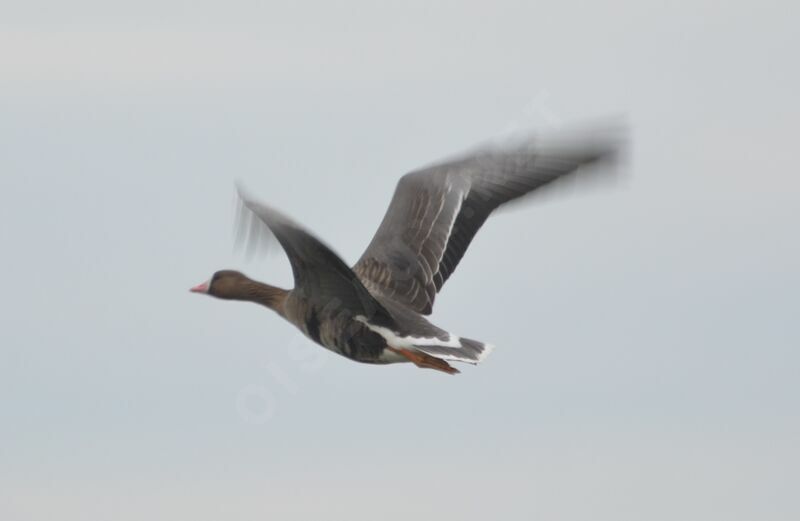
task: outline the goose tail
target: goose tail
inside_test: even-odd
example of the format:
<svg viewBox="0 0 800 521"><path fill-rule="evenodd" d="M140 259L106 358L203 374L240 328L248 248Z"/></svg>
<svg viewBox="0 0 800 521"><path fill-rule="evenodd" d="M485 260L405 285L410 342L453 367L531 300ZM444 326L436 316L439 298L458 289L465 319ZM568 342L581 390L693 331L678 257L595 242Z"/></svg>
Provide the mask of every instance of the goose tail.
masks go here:
<svg viewBox="0 0 800 521"><path fill-rule="evenodd" d="M455 346L431 345L413 345L415 349L426 354L445 361L453 361L467 363L475 365L483 361L494 349L493 345L467 338L451 336L451 339L458 339Z"/></svg>

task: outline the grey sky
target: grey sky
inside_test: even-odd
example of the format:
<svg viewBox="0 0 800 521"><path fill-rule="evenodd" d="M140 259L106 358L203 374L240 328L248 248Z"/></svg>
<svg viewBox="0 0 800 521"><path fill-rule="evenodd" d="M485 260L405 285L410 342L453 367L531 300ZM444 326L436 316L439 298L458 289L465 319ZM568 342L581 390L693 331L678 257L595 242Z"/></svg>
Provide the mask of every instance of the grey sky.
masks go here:
<svg viewBox="0 0 800 521"><path fill-rule="evenodd" d="M392 7L359 1L327 5L261 2L40 2L4 4L0 18L0 261L4 276L0 320L0 518L10 521L116 519L478 519L619 520L797 519L800 458L798 294L800 290L796 140L800 132L797 8L793 2L409 3ZM232 253L234 179L312 229L352 263L370 240L400 174L484 140L531 128L551 132L606 115L625 115L632 130L627 182L572 194L562 192L490 218L437 301L433 320L445 328L498 346L486 363L453 378L405 365L377 367L356 364L311 345L287 324L257 306L203 299L186 291L219 268L238 268L264 281L290 286L288 264L280 253L252 262Z"/></svg>

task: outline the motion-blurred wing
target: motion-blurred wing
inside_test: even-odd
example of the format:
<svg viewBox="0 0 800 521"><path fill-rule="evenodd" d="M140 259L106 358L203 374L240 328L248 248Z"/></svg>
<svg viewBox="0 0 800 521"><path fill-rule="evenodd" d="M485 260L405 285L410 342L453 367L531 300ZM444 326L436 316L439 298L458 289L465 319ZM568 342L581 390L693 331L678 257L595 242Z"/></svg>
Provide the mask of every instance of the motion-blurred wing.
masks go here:
<svg viewBox="0 0 800 521"><path fill-rule="evenodd" d="M391 321L391 315L383 307L367 290L355 274L331 249L300 226L273 208L248 198L240 188L239 195L241 205L237 236L247 242L249 247L253 247L273 236L280 244L289 258L295 283L294 293L324 306L336 305L350 313L367 317L374 321Z"/></svg>
<svg viewBox="0 0 800 521"><path fill-rule="evenodd" d="M400 179L386 214L370 244L353 269L369 289L423 314L430 314L437 293L455 269L476 233L494 209L503 204L526 194L584 165L614 153L614 147L608 144L585 143L540 151L531 144L514 148L485 150L407 174Z"/></svg>

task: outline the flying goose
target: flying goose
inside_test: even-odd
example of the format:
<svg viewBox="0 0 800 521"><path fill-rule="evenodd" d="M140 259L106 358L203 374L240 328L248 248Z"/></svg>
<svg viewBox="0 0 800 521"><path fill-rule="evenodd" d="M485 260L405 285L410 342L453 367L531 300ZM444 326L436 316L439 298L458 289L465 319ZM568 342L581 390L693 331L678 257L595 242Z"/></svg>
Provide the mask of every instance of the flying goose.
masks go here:
<svg viewBox="0 0 800 521"><path fill-rule="evenodd" d="M238 191L245 221L244 230L250 241L259 241L259 226L276 238L290 260L295 286L290 291L253 280L238 271L224 270L214 273L211 279L190 289L222 299L249 301L271 308L317 344L355 361L374 364L406 362L452 374L460 372L447 362L479 363L490 353L492 345L453 334L434 325L424 317L431 313L436 296L455 269L478 230L495 209L585 165L614 155L614 145L588 141L548 149L529 141L513 147L488 147L406 174L399 181L387 211L367 249L352 268L314 235L271 207L255 201Z"/></svg>

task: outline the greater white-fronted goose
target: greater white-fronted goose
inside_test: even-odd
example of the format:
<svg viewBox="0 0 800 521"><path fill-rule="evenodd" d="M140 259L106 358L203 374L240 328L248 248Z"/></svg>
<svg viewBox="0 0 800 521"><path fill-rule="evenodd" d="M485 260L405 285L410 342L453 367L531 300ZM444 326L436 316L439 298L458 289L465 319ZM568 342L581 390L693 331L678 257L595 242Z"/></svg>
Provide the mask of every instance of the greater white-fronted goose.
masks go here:
<svg viewBox="0 0 800 521"><path fill-rule="evenodd" d="M210 280L190 289L223 299L253 301L275 311L318 344L355 361L374 364L406 362L452 374L460 372L447 363L453 361L477 364L489 354L493 346L452 334L430 323L424 316L431 313L435 297L455 269L474 236L493 210L585 165L615 154L614 144L587 141L549 148L528 142L520 146L487 148L407 174L400 179L386 214L369 246L352 268L316 237L277 211L239 192L248 240L256 242L262 231L273 234L290 260L295 286L291 291L258 282L235 270L217 271Z"/></svg>

